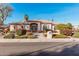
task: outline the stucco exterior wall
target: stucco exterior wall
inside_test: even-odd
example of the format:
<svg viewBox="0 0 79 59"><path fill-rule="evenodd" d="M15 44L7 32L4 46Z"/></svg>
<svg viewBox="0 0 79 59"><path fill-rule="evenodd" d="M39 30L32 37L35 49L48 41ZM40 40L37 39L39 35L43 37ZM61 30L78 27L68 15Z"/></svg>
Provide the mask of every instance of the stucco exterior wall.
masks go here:
<svg viewBox="0 0 79 59"><path fill-rule="evenodd" d="M10 25L10 31L15 31L14 25Z"/></svg>
<svg viewBox="0 0 79 59"><path fill-rule="evenodd" d="M24 27L26 30L30 30L30 25L24 25Z"/></svg>
<svg viewBox="0 0 79 59"><path fill-rule="evenodd" d="M36 22L32 21L34 22L31 21L29 22L28 22L21 24L25 27L23 28L30 31L31 29L31 25L34 24L32 23L37 24L37 31L43 31L44 29L44 27L43 29L44 25L48 28L46 29L54 30L54 25L51 24L53 23L48 23ZM22 25L17 25L15 23L13 27L13 25L10 25L10 30L13 31L15 30L14 26L21 26ZM15 27L17 28L19 27Z"/></svg>
<svg viewBox="0 0 79 59"><path fill-rule="evenodd" d="M36 23L38 24L38 31L42 30L41 29L41 24L40 23Z"/></svg>
<svg viewBox="0 0 79 59"><path fill-rule="evenodd" d="M41 24L41 31L43 31L43 28L44 24Z"/></svg>
<svg viewBox="0 0 79 59"><path fill-rule="evenodd" d="M52 24L47 24L47 28L50 29L52 29Z"/></svg>
<svg viewBox="0 0 79 59"><path fill-rule="evenodd" d="M54 25L50 24L41 24L41 29L43 32L43 27L44 25L47 26L47 29L54 30Z"/></svg>
<svg viewBox="0 0 79 59"><path fill-rule="evenodd" d="M55 26L53 24L52 26L52 30L54 31L55 30Z"/></svg>

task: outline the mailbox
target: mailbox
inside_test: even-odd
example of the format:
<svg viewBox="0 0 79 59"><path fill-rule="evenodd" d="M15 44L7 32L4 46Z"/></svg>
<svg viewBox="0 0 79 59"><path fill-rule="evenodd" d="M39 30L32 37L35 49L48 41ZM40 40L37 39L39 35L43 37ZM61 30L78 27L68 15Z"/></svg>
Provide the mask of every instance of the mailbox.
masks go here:
<svg viewBox="0 0 79 59"><path fill-rule="evenodd" d="M52 39L52 31L48 31L47 33L47 37L48 39Z"/></svg>

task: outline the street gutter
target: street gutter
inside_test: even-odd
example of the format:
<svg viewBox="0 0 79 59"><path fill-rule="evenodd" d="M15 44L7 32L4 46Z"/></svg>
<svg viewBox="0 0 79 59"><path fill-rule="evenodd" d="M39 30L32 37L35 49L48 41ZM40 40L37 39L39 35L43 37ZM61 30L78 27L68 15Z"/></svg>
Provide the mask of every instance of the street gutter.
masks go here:
<svg viewBox="0 0 79 59"><path fill-rule="evenodd" d="M59 39L52 38L54 39L0 39L0 42L79 42L79 38L71 38L73 39L69 38L65 38L61 39L63 38L57 38Z"/></svg>

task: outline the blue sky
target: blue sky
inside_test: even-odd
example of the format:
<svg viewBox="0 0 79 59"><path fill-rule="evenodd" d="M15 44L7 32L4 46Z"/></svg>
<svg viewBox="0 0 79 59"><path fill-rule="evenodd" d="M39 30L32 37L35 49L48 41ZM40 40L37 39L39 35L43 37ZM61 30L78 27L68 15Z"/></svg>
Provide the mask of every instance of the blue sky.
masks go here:
<svg viewBox="0 0 79 59"><path fill-rule="evenodd" d="M9 4L12 6L13 10L10 17L7 18L4 23L6 24L10 23L15 22L23 21L23 17L25 14L29 15L29 20L37 19L37 20L41 19L48 20L52 20L52 18L55 22L60 23L72 23L74 25L79 25L79 4L77 3L11 3L13 4Z"/></svg>

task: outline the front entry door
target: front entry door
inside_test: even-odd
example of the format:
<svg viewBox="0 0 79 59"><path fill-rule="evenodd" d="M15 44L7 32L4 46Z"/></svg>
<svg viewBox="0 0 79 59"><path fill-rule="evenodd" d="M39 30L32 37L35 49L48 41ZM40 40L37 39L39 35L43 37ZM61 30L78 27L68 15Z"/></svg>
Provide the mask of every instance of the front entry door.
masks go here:
<svg viewBox="0 0 79 59"><path fill-rule="evenodd" d="M31 23L30 26L32 32L37 32L38 28L38 24L35 23Z"/></svg>

